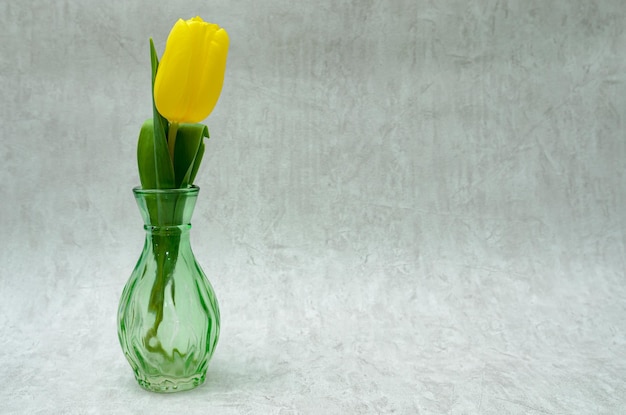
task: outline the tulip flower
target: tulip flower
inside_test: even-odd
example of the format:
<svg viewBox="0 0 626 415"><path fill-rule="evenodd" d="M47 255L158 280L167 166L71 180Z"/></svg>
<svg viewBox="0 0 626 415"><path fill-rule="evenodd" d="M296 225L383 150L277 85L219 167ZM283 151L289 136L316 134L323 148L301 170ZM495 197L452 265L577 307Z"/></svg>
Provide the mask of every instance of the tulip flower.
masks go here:
<svg viewBox="0 0 626 415"><path fill-rule="evenodd" d="M179 19L173 27L168 37L164 53L160 63L151 38L150 43L152 72L153 118L151 122L146 122L141 129L138 146L138 164L142 188L170 188L185 187L192 184L204 152L203 138L209 138L208 128L199 123L211 113L218 100L223 84L229 41L228 33L216 24L204 22L199 16L188 20Z"/></svg>
<svg viewBox="0 0 626 415"><path fill-rule="evenodd" d="M164 53L160 62L154 85L154 96L155 104L160 114L172 123L197 123L205 119L212 111L220 95L223 83L229 43L229 38L227 32L216 24L205 22L199 17L186 20L179 19L172 29L168 37Z"/></svg>

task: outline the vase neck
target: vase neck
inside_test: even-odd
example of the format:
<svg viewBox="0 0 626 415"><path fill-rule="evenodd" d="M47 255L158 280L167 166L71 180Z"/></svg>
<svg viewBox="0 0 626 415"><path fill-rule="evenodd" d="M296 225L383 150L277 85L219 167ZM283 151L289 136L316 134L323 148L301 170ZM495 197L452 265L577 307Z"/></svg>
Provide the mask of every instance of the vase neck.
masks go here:
<svg viewBox="0 0 626 415"><path fill-rule="evenodd" d="M137 188L133 189L134 195L139 208L147 231L153 233L174 232L179 234L188 232L199 189L197 186L183 189L147 190Z"/></svg>
<svg viewBox="0 0 626 415"><path fill-rule="evenodd" d="M178 225L158 226L150 225L145 223L144 228L148 236L153 235L168 236L170 235L189 238L189 232L191 228L191 224Z"/></svg>

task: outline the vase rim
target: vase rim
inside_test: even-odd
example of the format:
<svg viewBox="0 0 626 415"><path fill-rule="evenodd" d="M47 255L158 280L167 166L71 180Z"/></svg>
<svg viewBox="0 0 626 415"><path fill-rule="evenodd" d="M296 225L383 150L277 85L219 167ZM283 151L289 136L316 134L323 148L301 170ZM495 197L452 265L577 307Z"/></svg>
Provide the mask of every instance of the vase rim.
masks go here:
<svg viewBox="0 0 626 415"><path fill-rule="evenodd" d="M175 193L182 194L197 194L200 188L196 185L192 185L185 188L158 189L144 189L140 186L137 186L132 189L133 193L138 195L141 194L147 195L148 194L177 194Z"/></svg>

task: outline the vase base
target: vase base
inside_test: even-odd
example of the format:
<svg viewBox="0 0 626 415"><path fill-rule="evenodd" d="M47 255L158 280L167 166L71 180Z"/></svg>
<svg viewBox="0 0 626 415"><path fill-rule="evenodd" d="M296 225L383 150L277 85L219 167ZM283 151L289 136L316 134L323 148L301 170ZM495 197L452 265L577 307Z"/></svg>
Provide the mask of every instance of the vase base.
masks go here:
<svg viewBox="0 0 626 415"><path fill-rule="evenodd" d="M205 379L205 374L199 374L186 378L174 378L162 376L143 376L137 375L135 376L137 381L141 387L149 391L160 393L172 393L191 390L204 383Z"/></svg>

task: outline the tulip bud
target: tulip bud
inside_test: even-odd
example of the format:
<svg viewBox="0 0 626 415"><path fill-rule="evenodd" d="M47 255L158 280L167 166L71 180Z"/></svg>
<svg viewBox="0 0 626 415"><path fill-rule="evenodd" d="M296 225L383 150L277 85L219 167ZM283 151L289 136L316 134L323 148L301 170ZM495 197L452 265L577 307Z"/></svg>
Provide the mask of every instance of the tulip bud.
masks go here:
<svg viewBox="0 0 626 415"><path fill-rule="evenodd" d="M229 38L227 32L216 24L204 22L199 16L186 21L179 19L172 29L168 37L164 53L158 67L154 87L154 98L156 107L161 115L173 123L197 123L205 119L212 111L216 104L222 89L226 64L229 42Z"/></svg>

